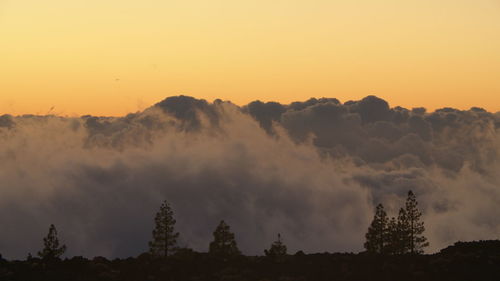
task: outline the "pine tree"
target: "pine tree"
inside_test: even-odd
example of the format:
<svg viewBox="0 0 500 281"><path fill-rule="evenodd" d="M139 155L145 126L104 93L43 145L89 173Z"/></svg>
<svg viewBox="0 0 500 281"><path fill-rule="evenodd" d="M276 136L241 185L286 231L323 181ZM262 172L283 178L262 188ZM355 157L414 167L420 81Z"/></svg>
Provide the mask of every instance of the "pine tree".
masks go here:
<svg viewBox="0 0 500 281"><path fill-rule="evenodd" d="M216 256L225 257L240 255L241 253L238 248L235 239L235 235L230 231L230 227L222 220L219 224L216 229L213 233L214 239L209 246L209 253Z"/></svg>
<svg viewBox="0 0 500 281"><path fill-rule="evenodd" d="M386 248L385 252L389 254L396 254L398 253L399 243L399 238L396 218L392 217L388 222L387 228L386 241Z"/></svg>
<svg viewBox="0 0 500 281"><path fill-rule="evenodd" d="M385 248L387 243L387 226L388 220L387 215L382 204L378 204L376 208L375 214L372 222L365 236L367 241L364 244L365 249L369 252L374 253L381 253L385 252Z"/></svg>
<svg viewBox="0 0 500 281"><path fill-rule="evenodd" d="M59 258L66 250L67 249L65 245L59 246L59 241L57 235L57 231L54 225L52 223L49 228L49 230L48 234L44 239L43 237L44 248L40 251L38 252L38 256L43 259L52 259Z"/></svg>
<svg viewBox="0 0 500 281"><path fill-rule="evenodd" d="M410 189L406 202L406 209L405 209L407 217L407 231L408 239L407 237L409 253L414 254L419 254L423 253L423 248L429 246L427 239L423 234L425 230L424 223L420 221L421 216L421 212L417 208L418 202L417 204L416 197Z"/></svg>
<svg viewBox="0 0 500 281"><path fill-rule="evenodd" d="M268 250L264 250L266 256L275 258L277 257L281 257L286 256L287 252L287 248L284 244L281 239L281 236L278 232L278 239L274 242L271 245L270 249Z"/></svg>
<svg viewBox="0 0 500 281"><path fill-rule="evenodd" d="M396 239L395 243L396 243L397 254L405 254L409 252L409 225L408 216L406 211L404 208L400 208L398 215L397 222L396 235Z"/></svg>
<svg viewBox="0 0 500 281"><path fill-rule="evenodd" d="M408 253L408 221L405 209L401 208L399 211L397 219L393 217L389 220L387 228L387 250L386 252L390 254L403 254Z"/></svg>
<svg viewBox="0 0 500 281"><path fill-rule="evenodd" d="M155 228L152 233L153 239L149 243L150 252L153 256L158 257L166 257L174 251L177 247L177 240L180 234L174 230L174 226L176 221L173 217L173 212L170 207L166 200L162 204L159 211L155 217Z"/></svg>

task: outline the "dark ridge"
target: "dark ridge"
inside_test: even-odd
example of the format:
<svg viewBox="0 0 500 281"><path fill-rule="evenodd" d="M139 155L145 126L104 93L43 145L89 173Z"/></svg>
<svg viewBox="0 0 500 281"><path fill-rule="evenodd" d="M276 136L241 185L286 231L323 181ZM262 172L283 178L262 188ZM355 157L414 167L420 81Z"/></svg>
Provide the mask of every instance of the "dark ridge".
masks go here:
<svg viewBox="0 0 500 281"><path fill-rule="evenodd" d="M468 255L487 256L491 256L500 255L500 240L480 240L482 241L458 242L454 243L454 245L448 247L441 250L439 253L443 255Z"/></svg>
<svg viewBox="0 0 500 281"><path fill-rule="evenodd" d="M61 260L45 260L30 257L23 261L8 261L0 258L0 280L11 281L64 281L68 280L89 281L101 280L106 281L180 280L187 281L211 281L220 280L253 281L289 280L312 281L342 280L349 281L391 280L428 281L465 281L500 280L500 240L493 241L458 242L434 255L373 255L365 253L356 254L348 253L332 253L305 254L300 251L293 255L288 255L278 260L271 257L259 256L237 256L230 258L223 258L205 253L200 253L187 249L181 249L167 258L155 258L146 253L134 258L108 260L102 256L89 259L78 256Z"/></svg>

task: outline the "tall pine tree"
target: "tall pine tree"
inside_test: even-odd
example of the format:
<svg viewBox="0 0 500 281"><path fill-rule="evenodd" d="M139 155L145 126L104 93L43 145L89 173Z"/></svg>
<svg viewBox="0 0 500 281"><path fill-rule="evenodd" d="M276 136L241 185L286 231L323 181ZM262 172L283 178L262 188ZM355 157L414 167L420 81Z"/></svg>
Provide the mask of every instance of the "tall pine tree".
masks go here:
<svg viewBox="0 0 500 281"><path fill-rule="evenodd" d="M386 251L387 239L387 228L388 220L387 215L382 204L378 204L376 208L375 214L372 222L365 236L367 241L364 244L365 249L369 252L374 253L383 253Z"/></svg>
<svg viewBox="0 0 500 281"><path fill-rule="evenodd" d="M393 254L405 254L409 252L409 237L408 239L409 228L408 217L405 208L400 208L397 218L392 217L388 224L388 232L387 236L388 246L388 253Z"/></svg>
<svg viewBox="0 0 500 281"><path fill-rule="evenodd" d="M398 241L399 239L398 235L397 222L396 218L392 217L388 222L386 236L386 243L387 243L385 252L389 254L397 254L398 252L399 245Z"/></svg>
<svg viewBox="0 0 500 281"><path fill-rule="evenodd" d="M395 238L394 242L396 246L396 254L405 254L409 252L409 227L408 216L406 211L404 208L400 208L397 219L396 232Z"/></svg>
<svg viewBox="0 0 500 281"><path fill-rule="evenodd" d="M38 253L39 257L43 259L52 259L59 258L66 250L67 249L65 245L60 246L59 241L57 235L57 231L54 225L52 223L49 228L49 230L48 235L44 238L43 239L44 248L40 251Z"/></svg>
<svg viewBox="0 0 500 281"><path fill-rule="evenodd" d="M222 220L217 227L213 234L214 240L210 243L209 248L209 253L215 256L226 257L240 255L241 253L238 248L235 239L235 235L230 231L230 227Z"/></svg>
<svg viewBox="0 0 500 281"><path fill-rule="evenodd" d="M166 257L170 254L177 249L177 240L179 236L179 232L175 232L174 228L176 221L173 217L173 212L170 207L166 200L162 204L159 211L155 217L155 227L152 233L153 239L149 243L150 252L153 256L158 257Z"/></svg>
<svg viewBox="0 0 500 281"><path fill-rule="evenodd" d="M417 204L416 198L411 189L408 193L408 195L405 206L407 224L406 228L407 232L407 243L408 249L411 254L419 254L423 253L423 249L429 245L425 236L422 235L425 230L424 223L420 220L422 213L417 209L418 202Z"/></svg>

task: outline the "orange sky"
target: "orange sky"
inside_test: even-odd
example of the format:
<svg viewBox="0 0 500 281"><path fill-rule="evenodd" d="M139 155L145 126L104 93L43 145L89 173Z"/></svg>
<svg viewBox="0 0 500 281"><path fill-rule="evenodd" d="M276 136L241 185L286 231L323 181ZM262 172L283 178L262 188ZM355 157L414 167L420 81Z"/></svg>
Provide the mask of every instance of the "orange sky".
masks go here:
<svg viewBox="0 0 500 281"><path fill-rule="evenodd" d="M392 106L424 106L430 109L447 106L465 109L475 105L493 111L500 111L500 1L496 0L387 0L383 1L289 0L264 1L202 0L167 1L163 0L71 0L0 0L0 114L44 114L49 113L74 116L83 114L121 115L142 109L168 96L184 94L209 100L220 98L242 104L255 100L287 102L325 96L338 98L342 101L357 99L373 94L388 100Z"/></svg>

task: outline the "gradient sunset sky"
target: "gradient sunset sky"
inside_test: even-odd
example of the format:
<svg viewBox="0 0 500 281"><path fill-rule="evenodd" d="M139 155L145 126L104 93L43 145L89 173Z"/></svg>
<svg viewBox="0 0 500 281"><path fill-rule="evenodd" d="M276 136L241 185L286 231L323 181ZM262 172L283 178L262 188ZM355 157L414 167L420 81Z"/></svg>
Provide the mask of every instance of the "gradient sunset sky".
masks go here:
<svg viewBox="0 0 500 281"><path fill-rule="evenodd" d="M0 114L8 114L121 115L143 109L168 96L183 94L210 100L219 98L241 104L254 100L287 102L315 97L335 97L343 101L360 98L373 94L385 99L393 106L399 105L407 107L422 106L432 109L448 106L463 109L478 106L493 111L500 111L500 0L362 0L358 1L314 0L258 0L246 1L224 0L119 0L0 0Z"/></svg>

